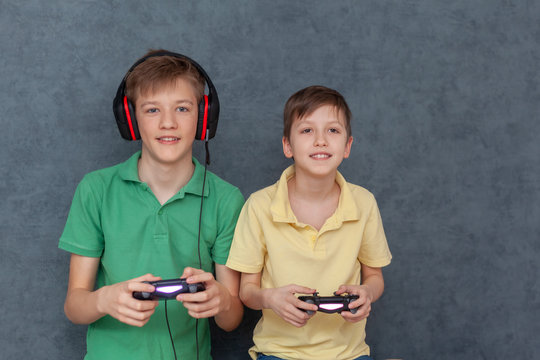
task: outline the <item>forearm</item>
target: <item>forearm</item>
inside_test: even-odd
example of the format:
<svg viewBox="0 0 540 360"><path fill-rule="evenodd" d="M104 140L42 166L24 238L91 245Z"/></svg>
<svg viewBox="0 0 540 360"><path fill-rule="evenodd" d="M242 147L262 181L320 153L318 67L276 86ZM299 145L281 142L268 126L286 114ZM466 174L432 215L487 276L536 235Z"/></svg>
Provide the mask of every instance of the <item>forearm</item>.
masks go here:
<svg viewBox="0 0 540 360"><path fill-rule="evenodd" d="M100 259L72 254L70 261L70 273L67 293L64 308L65 313L69 320L77 324L89 324L97 320L105 315L102 311L98 310L98 298L102 296L103 288L94 291L95 282L95 278Z"/></svg>
<svg viewBox="0 0 540 360"><path fill-rule="evenodd" d="M378 300L382 295L384 291L384 280L381 274L371 274L362 279L362 285L367 291L372 303Z"/></svg>
<svg viewBox="0 0 540 360"><path fill-rule="evenodd" d="M228 309L225 309L216 315L214 318L218 326L222 329L226 331L231 331L235 329L240 323L242 319L244 310L243 305L239 298L236 296L230 295L230 305Z"/></svg>
<svg viewBox="0 0 540 360"><path fill-rule="evenodd" d="M96 321L106 314L99 310L98 301L102 289L95 291L91 291L84 289L71 289L67 295L64 307L65 314L69 320L76 324L89 324Z"/></svg>
<svg viewBox="0 0 540 360"><path fill-rule="evenodd" d="M240 273L228 268L224 265L216 264L216 284L222 299L224 305L218 313L213 317L219 327L226 331L233 331L240 323L243 316L243 305L239 298L240 277Z"/></svg>
<svg viewBox="0 0 540 360"><path fill-rule="evenodd" d="M240 298L245 305L250 308L254 310L261 310L265 308L269 308L266 302L268 289L262 289L254 283L243 283L240 289Z"/></svg>

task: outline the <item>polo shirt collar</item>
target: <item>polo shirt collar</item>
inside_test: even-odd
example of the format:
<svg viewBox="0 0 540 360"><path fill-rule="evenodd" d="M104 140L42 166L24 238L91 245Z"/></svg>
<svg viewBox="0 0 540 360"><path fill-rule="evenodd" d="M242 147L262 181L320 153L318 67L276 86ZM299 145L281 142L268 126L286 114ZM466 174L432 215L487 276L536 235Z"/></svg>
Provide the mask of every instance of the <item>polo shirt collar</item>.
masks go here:
<svg viewBox="0 0 540 360"><path fill-rule="evenodd" d="M196 158L192 157L192 160L195 166L195 169L191 179L182 189L185 193L189 193L201 196L202 192L202 187L204 178L204 174L205 170L204 166L200 164ZM207 177L206 181L207 181L204 191L204 196L207 197L209 192L208 179L208 172Z"/></svg>
<svg viewBox="0 0 540 360"><path fill-rule="evenodd" d="M283 173L277 183L277 187L274 198L271 203L270 210L274 221L276 222L297 223L296 217L293 212L289 202L288 195L288 187L287 183L289 179L293 177L295 173L295 169L294 165L290 165Z"/></svg>
<svg viewBox="0 0 540 360"><path fill-rule="evenodd" d="M192 157L192 161L195 166L194 172L188 183L181 189L177 195L183 196L183 194L188 193L201 196L202 190L202 186L205 168L200 164L196 158ZM141 151L138 151L122 164L120 164L119 174L122 180L141 183L138 173L138 161L141 156ZM204 193L204 197L208 196L209 191L208 186L205 186Z"/></svg>
<svg viewBox="0 0 540 360"><path fill-rule="evenodd" d="M120 167L118 172L121 179L126 181L141 182L138 175L138 161L141 155L141 151L139 151L134 154L127 160L119 165Z"/></svg>
<svg viewBox="0 0 540 360"><path fill-rule="evenodd" d="M283 173L278 181L275 195L271 203L270 209L274 222L281 222L299 224L293 212L288 198L288 188L287 184L288 180L294 176L295 172L295 167L291 164ZM335 212L327 221L327 225L331 227L339 227L344 221L353 221L359 219L359 213L350 188L342 174L338 171L336 175L336 181L340 187L341 191L338 206Z"/></svg>

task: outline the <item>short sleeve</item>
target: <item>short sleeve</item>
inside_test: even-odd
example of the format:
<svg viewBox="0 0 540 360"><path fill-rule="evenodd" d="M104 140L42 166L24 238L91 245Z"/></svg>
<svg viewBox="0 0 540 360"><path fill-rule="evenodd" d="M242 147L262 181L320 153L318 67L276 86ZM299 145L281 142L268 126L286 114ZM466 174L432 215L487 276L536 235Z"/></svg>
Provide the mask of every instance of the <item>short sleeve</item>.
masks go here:
<svg viewBox="0 0 540 360"><path fill-rule="evenodd" d="M101 257L104 246L104 238L100 220L101 210L101 195L92 186L89 175L86 175L76 189L63 233L60 238L59 243L59 248L79 255L91 257Z"/></svg>
<svg viewBox="0 0 540 360"><path fill-rule="evenodd" d="M392 257L387 242L381 217L377 204L373 197L373 201L369 212L369 216L365 226L361 245L358 257L359 262L371 267L382 267L388 265Z"/></svg>
<svg viewBox="0 0 540 360"><path fill-rule="evenodd" d="M214 262L222 265L226 262L229 252L237 220L244 203L244 198L239 189L235 188L224 197L223 197L218 205L217 217L218 227L218 234L212 249L212 258Z"/></svg>
<svg viewBox="0 0 540 360"><path fill-rule="evenodd" d="M240 214L235 232L233 241L227 262L227 267L245 273L257 273L261 271L264 265L264 261L266 254L266 249L263 231L259 219L259 207L251 196L244 206Z"/></svg>

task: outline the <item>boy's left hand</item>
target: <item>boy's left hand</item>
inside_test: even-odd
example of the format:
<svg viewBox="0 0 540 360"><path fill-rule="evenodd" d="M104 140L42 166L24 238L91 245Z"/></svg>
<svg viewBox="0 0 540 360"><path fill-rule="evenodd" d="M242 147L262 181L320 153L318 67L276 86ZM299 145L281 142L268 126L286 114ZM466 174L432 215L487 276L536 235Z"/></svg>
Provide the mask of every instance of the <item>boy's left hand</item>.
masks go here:
<svg viewBox="0 0 540 360"><path fill-rule="evenodd" d="M227 288L216 280L212 273L202 271L204 270L186 267L181 277L186 279L189 284L199 282L204 284L205 290L201 292L180 294L175 298L181 302L188 311L189 315L195 318L208 318L216 315L223 311L228 311L231 305L231 296Z"/></svg>
<svg viewBox="0 0 540 360"><path fill-rule="evenodd" d="M353 322L358 322L368 317L370 313L371 309L372 298L370 290L368 286L364 285L341 285L337 291L336 290L336 295L340 295L346 293L353 295L357 295L360 297L356 300L355 300L349 304L349 309L357 308L357 312L354 314L348 311L342 311L341 315L346 321Z"/></svg>

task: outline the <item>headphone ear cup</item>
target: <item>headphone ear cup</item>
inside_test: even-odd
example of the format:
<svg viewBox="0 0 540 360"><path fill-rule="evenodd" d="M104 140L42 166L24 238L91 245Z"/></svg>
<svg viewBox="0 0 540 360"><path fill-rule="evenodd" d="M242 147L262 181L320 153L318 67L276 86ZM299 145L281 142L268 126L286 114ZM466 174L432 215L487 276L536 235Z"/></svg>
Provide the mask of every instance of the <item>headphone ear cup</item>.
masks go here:
<svg viewBox="0 0 540 360"><path fill-rule="evenodd" d="M198 105L198 117L196 137L197 140L205 140L208 127L208 112L209 108L208 97L207 95L203 95L203 97Z"/></svg>
<svg viewBox="0 0 540 360"><path fill-rule="evenodd" d="M130 116L127 116L128 120L128 124L130 124L133 132L131 134L130 132L131 140L140 140L141 136L138 127L138 122L136 118L136 114L135 109L131 101L129 101L126 96L125 100L127 104L128 114L126 114Z"/></svg>
<svg viewBox="0 0 540 360"><path fill-rule="evenodd" d="M133 105L127 98L126 96L116 96L113 102L113 110L118 128L121 134L124 139L129 140L135 141L140 139L140 135Z"/></svg>
<svg viewBox="0 0 540 360"><path fill-rule="evenodd" d="M199 107L198 118L197 130L196 137L197 140L209 140L213 138L216 134L219 116L219 112L220 108L219 101L216 94L215 89L208 95L204 95L198 106Z"/></svg>

